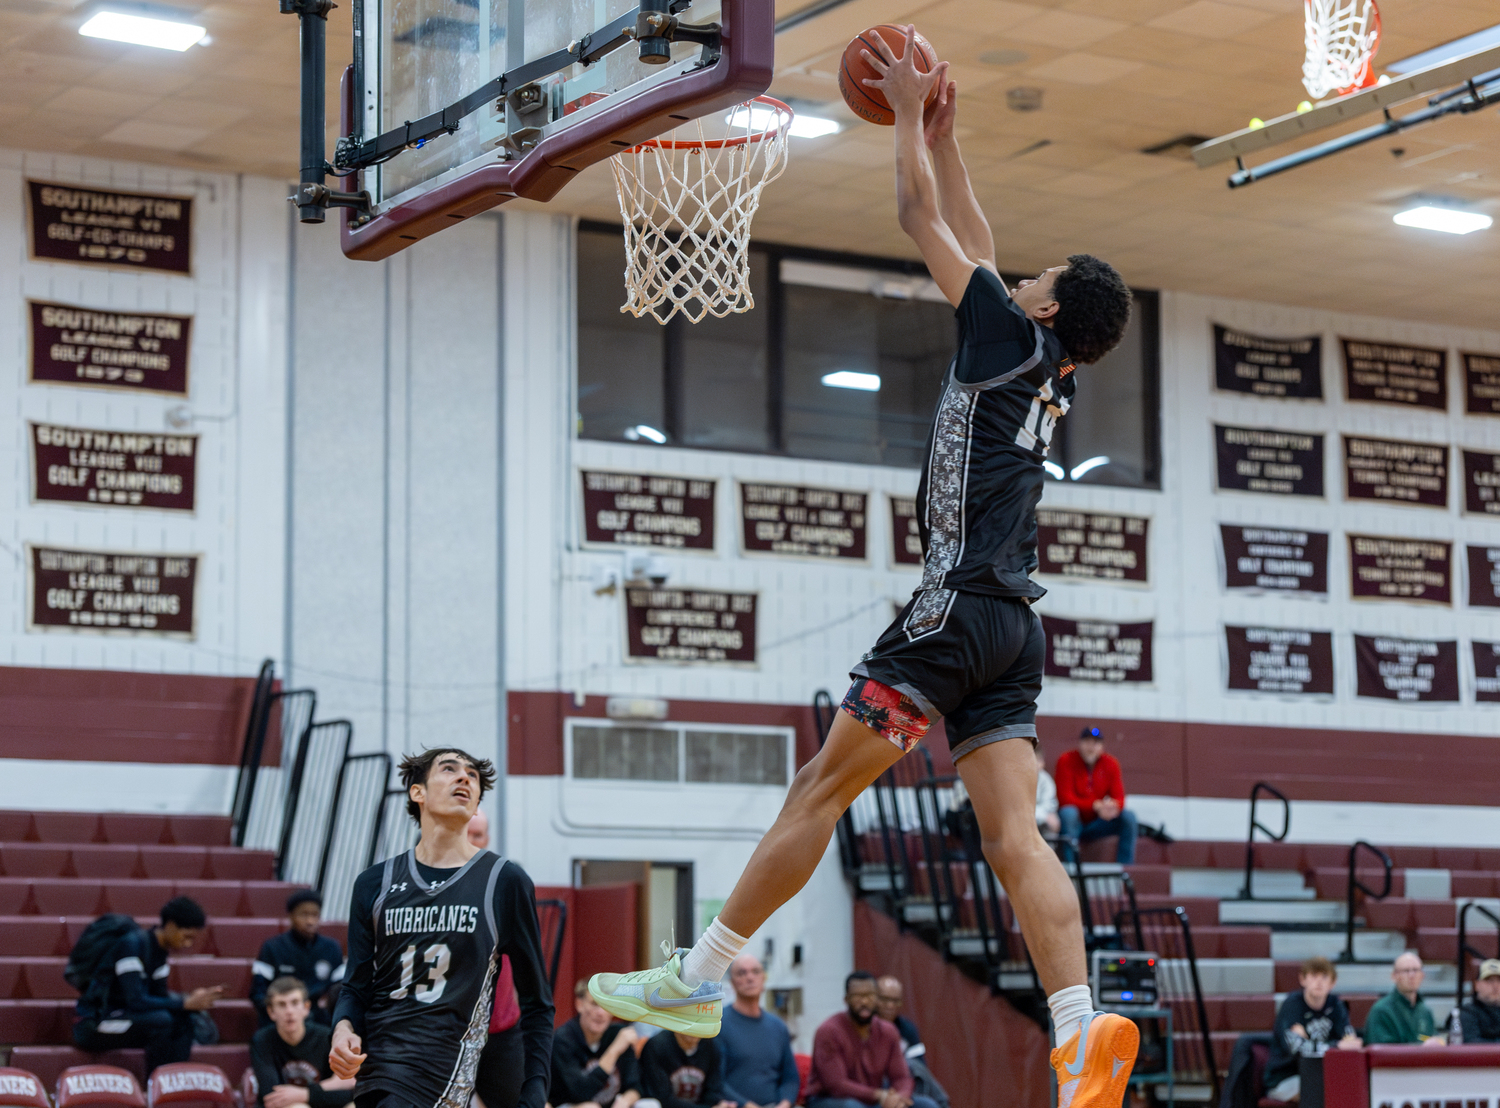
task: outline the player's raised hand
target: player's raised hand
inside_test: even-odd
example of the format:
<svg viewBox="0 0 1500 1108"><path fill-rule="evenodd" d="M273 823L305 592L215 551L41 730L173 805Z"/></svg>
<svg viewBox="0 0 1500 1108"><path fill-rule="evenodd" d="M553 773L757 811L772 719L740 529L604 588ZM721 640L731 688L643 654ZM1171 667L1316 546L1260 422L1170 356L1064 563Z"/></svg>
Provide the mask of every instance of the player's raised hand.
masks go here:
<svg viewBox="0 0 1500 1108"><path fill-rule="evenodd" d="M937 95L926 107L924 114L924 136L927 146L931 148L952 137L956 113L957 89L956 82L948 79L947 75L949 62L943 61L934 69L934 77L937 83Z"/></svg>
<svg viewBox="0 0 1500 1108"><path fill-rule="evenodd" d="M939 73L947 73L942 65L927 74L917 69L916 29L914 25L907 25L903 52L899 58L881 36L874 36L879 55L872 54L867 48L861 51L862 56L882 76L878 78L864 78L863 84L881 91L892 108L900 114L922 111L924 102Z"/></svg>
<svg viewBox="0 0 1500 1108"><path fill-rule="evenodd" d="M353 1079L368 1056L362 1052L362 1042L347 1020L341 1020L333 1033L329 1064L334 1075L342 1079Z"/></svg>

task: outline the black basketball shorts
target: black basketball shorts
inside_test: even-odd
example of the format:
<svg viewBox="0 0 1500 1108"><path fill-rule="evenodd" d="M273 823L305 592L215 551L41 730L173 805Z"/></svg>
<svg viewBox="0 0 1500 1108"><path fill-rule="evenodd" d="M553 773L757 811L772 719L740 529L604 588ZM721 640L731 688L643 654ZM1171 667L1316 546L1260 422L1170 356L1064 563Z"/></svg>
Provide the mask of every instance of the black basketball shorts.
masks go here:
<svg viewBox="0 0 1500 1108"><path fill-rule="evenodd" d="M850 674L856 681L844 708L906 750L915 744L911 723L898 705L883 706L880 690L861 691L862 677L898 693L930 723L943 718L952 755L955 761L990 743L1018 737L1036 742L1036 700L1042 685L1045 643L1040 620L1024 598L989 596L938 589L918 591ZM898 724L883 726L889 718Z"/></svg>

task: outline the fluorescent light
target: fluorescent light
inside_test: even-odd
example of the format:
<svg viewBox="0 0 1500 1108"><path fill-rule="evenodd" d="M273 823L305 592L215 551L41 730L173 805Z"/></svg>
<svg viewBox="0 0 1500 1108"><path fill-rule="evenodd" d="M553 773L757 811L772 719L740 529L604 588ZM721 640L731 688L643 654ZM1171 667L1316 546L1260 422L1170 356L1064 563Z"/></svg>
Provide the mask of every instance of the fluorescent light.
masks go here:
<svg viewBox="0 0 1500 1108"><path fill-rule="evenodd" d="M1492 227L1493 219L1489 216L1481 213L1430 205L1420 205L1393 215L1393 221L1399 225L1462 235Z"/></svg>
<svg viewBox="0 0 1500 1108"><path fill-rule="evenodd" d="M794 114L789 130L791 136L813 138L839 132L840 124L834 120L803 114ZM748 126L750 130L757 131L765 130L775 125L778 111L766 107L752 106L749 110ZM730 126L744 129L747 125L745 107L739 107L725 117Z"/></svg>
<svg viewBox="0 0 1500 1108"><path fill-rule="evenodd" d="M1388 72L1402 75L1472 54L1500 44L1500 24L1449 42L1423 52L1396 61L1384 67Z"/></svg>
<svg viewBox="0 0 1500 1108"><path fill-rule="evenodd" d="M873 392L879 392L881 385L881 377L875 374L846 370L842 370L823 375L820 382L824 385L830 387Z"/></svg>
<svg viewBox="0 0 1500 1108"><path fill-rule="evenodd" d="M1070 479L1076 481L1092 470L1101 466L1109 464L1110 460L1107 456L1096 456L1082 462L1070 471Z"/></svg>
<svg viewBox="0 0 1500 1108"><path fill-rule="evenodd" d="M194 24L111 11L100 11L79 28L80 35L163 49L185 51L205 37L206 29Z"/></svg>
<svg viewBox="0 0 1500 1108"><path fill-rule="evenodd" d="M643 439L658 444L666 444L667 436L659 430L651 426L642 424L624 430L624 437L631 441L639 441Z"/></svg>
<svg viewBox="0 0 1500 1108"><path fill-rule="evenodd" d="M1060 481L1064 479L1065 474L1063 469L1058 465L1050 461L1043 461L1043 467L1046 472L1055 479Z"/></svg>

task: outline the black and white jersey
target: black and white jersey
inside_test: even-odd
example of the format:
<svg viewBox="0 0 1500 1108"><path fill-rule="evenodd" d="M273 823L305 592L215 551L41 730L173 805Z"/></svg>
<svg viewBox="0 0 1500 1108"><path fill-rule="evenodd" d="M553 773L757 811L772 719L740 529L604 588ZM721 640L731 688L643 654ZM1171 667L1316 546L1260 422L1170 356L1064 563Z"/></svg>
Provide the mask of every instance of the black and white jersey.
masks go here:
<svg viewBox="0 0 1500 1108"><path fill-rule="evenodd" d="M420 873L412 850L383 862L380 891L373 905L373 972L370 1003L364 1014L364 1045L368 1056L359 1073L357 1092L388 1091L424 1108L468 1108L478 1061L486 1041L499 958L499 933L494 911L494 891L504 863L496 854L481 850L448 879L429 884Z"/></svg>
<svg viewBox="0 0 1500 1108"><path fill-rule="evenodd" d="M976 267L956 314L959 322L959 348L949 370L933 421L916 505L925 563L919 599L909 617L914 635L937 628L954 591L1035 599L1046 592L1028 576L1037 565L1035 509L1042 495L1045 459L1056 423L1067 412L1075 392L1074 365L1050 328L1036 324L1011 300L998 276L984 267Z"/></svg>

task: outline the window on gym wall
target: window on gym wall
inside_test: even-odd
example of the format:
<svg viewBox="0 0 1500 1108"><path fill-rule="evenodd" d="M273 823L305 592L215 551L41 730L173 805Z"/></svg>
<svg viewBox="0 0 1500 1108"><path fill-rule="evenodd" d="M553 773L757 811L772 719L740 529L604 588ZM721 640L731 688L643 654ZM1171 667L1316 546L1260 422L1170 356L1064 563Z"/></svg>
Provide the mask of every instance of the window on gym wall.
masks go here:
<svg viewBox="0 0 1500 1108"><path fill-rule="evenodd" d="M569 721L570 774L574 779L717 783L784 787L789 784L794 735L788 729L725 730L690 726L637 726Z"/></svg>
<svg viewBox="0 0 1500 1108"><path fill-rule="evenodd" d="M578 433L588 439L641 441L913 468L921 466L929 424L958 335L953 311L919 263L851 257L765 244L753 247L751 261L756 310L692 325L677 316L665 326L619 312L624 299L623 250L619 228L584 222L578 233ZM1082 369L1080 401L1061 425L1049 459L1066 481L1159 488L1157 294L1140 291L1126 342L1096 366Z"/></svg>

